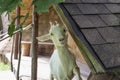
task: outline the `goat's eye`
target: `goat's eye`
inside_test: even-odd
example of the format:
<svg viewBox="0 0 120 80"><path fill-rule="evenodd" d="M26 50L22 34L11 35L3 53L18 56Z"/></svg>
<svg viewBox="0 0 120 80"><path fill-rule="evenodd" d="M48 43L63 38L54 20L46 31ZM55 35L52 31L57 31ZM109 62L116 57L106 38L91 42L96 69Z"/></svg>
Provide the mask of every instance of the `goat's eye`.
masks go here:
<svg viewBox="0 0 120 80"><path fill-rule="evenodd" d="M53 35L53 33L50 34Z"/></svg>
<svg viewBox="0 0 120 80"><path fill-rule="evenodd" d="M65 32L66 32L66 29L62 30Z"/></svg>

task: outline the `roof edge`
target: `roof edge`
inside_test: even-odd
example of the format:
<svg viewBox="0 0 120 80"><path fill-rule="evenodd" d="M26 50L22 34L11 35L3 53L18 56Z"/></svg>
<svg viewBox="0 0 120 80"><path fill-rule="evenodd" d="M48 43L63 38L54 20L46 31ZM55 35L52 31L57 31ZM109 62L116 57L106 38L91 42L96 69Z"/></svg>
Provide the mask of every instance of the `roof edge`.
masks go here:
<svg viewBox="0 0 120 80"><path fill-rule="evenodd" d="M69 26L67 27L73 39L77 45L79 49L82 53L82 54L88 65L91 69L92 71L96 73L97 72L106 72L104 71L105 67L104 68L103 63L102 66L100 65L101 63L100 61L96 60L96 58L92 57L94 56L89 53L94 53L93 49L91 47L86 40L81 31L77 31L80 30L74 26L78 26L73 20L70 16L69 18L70 14L68 14L66 9L65 8L63 4L58 4L60 5L55 5L54 7L57 13L64 24L65 26ZM84 46L87 45L87 47ZM80 43L77 43L78 42Z"/></svg>

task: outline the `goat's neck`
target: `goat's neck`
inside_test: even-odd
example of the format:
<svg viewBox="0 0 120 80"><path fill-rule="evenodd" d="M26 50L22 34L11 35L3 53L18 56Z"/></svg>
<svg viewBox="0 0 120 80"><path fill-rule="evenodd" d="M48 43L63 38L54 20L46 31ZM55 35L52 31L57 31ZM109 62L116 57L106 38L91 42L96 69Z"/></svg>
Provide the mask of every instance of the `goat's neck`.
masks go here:
<svg viewBox="0 0 120 80"><path fill-rule="evenodd" d="M58 51L59 56L62 57L69 54L70 52L67 45L63 45L65 46L56 46L56 48Z"/></svg>
<svg viewBox="0 0 120 80"><path fill-rule="evenodd" d="M75 57L74 56L69 49L67 45L63 46L56 46L56 48L58 52L59 58L63 66L65 67L65 66L70 64L74 61ZM65 63L65 64L64 65L64 63Z"/></svg>
<svg viewBox="0 0 120 80"><path fill-rule="evenodd" d="M68 50L68 45L67 44L63 46L55 46L58 51L63 51Z"/></svg>

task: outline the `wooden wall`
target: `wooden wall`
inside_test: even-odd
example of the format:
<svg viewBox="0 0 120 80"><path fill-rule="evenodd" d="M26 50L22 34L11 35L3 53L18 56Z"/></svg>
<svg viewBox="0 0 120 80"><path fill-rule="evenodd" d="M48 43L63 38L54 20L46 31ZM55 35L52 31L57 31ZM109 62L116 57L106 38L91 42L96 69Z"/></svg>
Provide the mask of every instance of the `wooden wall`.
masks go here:
<svg viewBox="0 0 120 80"><path fill-rule="evenodd" d="M48 13L40 14L39 15L39 36L45 34L47 34L50 28L50 23L49 25L50 20L52 22L58 21L57 22L61 24L59 25L63 25L59 17L53 8L54 7L50 7L49 12ZM68 44L72 49L74 53L77 58L78 59L83 62L85 62L81 54L81 53L77 47L75 43L69 34L68 39ZM50 55L51 54L53 50L53 46L49 45L39 45L39 49L38 52L39 54L48 55L46 54ZM29 30L24 32L23 33L23 39L21 40L26 41L30 42L31 40L31 30ZM23 2L28 4L24 6L26 7L21 10L21 14L25 14L29 7L27 7L31 5L29 4L28 3L32 0L23 0L25 1ZM28 20L25 25L27 25L32 22L32 15L31 13L28 19ZM15 11L12 13L15 14ZM32 13L32 9L31 7L31 11ZM12 15L13 17L16 15Z"/></svg>

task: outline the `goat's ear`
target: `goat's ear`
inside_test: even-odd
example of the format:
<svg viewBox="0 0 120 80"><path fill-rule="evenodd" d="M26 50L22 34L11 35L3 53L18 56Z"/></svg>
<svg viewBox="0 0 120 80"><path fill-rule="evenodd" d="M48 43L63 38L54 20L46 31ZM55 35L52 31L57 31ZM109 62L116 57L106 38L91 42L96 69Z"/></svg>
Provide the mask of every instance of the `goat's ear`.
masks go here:
<svg viewBox="0 0 120 80"><path fill-rule="evenodd" d="M41 36L35 38L39 41L46 41L50 39L50 34L48 34Z"/></svg>

